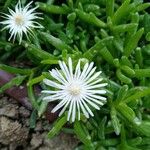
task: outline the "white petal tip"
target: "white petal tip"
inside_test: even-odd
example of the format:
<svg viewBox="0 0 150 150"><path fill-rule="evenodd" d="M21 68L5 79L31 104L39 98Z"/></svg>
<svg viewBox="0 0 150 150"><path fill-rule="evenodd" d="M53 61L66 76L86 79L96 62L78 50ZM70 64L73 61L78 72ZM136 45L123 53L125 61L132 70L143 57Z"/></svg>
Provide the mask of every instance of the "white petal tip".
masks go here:
<svg viewBox="0 0 150 150"><path fill-rule="evenodd" d="M84 114L86 118L89 118L89 115L86 115Z"/></svg>
<svg viewBox="0 0 150 150"><path fill-rule="evenodd" d="M46 84L48 84L50 80L45 78L44 80L43 78L43 82Z"/></svg>
<svg viewBox="0 0 150 150"><path fill-rule="evenodd" d="M48 91L45 90L41 91L41 93L48 93L46 92Z"/></svg>
<svg viewBox="0 0 150 150"><path fill-rule="evenodd" d="M55 113L57 111L52 110L51 113Z"/></svg>
<svg viewBox="0 0 150 150"><path fill-rule="evenodd" d="M71 57L69 57L68 60L71 61L72 61Z"/></svg>
<svg viewBox="0 0 150 150"><path fill-rule="evenodd" d="M63 113L59 113L58 117L59 115L59 118L62 114Z"/></svg>
<svg viewBox="0 0 150 150"><path fill-rule="evenodd" d="M46 97L44 97L43 100L45 101L50 100Z"/></svg>
<svg viewBox="0 0 150 150"><path fill-rule="evenodd" d="M105 83L105 86L109 85L107 84L109 83Z"/></svg>
<svg viewBox="0 0 150 150"><path fill-rule="evenodd" d="M107 98L103 97L103 98L98 99L104 103L105 101L106 103Z"/></svg>

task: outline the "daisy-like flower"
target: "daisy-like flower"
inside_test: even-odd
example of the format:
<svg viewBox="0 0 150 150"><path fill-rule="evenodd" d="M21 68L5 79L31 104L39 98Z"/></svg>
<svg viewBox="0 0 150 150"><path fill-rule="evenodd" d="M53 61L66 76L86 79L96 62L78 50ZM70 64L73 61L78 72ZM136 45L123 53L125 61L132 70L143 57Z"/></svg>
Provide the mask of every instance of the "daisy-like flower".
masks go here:
<svg viewBox="0 0 150 150"><path fill-rule="evenodd" d="M84 114L86 118L89 118L89 116L94 116L93 112L91 111L91 107L92 107L99 110L102 105L106 102L106 98L105 97L100 95L107 93L105 89L104 91L104 87L108 84L106 83L102 83L100 82L104 79L100 76L101 72L102 71L96 72L95 73L96 67L93 68L94 63L92 61L89 65L89 63L86 63L81 72L80 65L80 59L77 65L75 70L73 72L73 67L71 58L69 58L68 61L68 65L66 65L64 61L59 61L59 65L61 69L61 72L57 69L52 69L52 71L50 71L51 76L56 80L54 81L48 79L44 79L43 81L46 85L51 87L56 90L43 90L42 93L46 93L46 96L42 99L48 102L56 101L60 102L53 108L52 113L56 112L57 110L61 109L59 116L61 116L67 108L69 109L67 118L68 122L70 119L73 123L77 117L76 118L76 114L78 116L78 120L80 120L80 115L81 111Z"/></svg>
<svg viewBox="0 0 150 150"><path fill-rule="evenodd" d="M16 6L14 12L12 9L8 8L10 14L1 13L4 15L2 17L7 19L1 22L0 23L1 24L5 25L5 27L1 30L8 29L9 29L9 33L11 34L9 40L8 38L9 42L12 38L13 36L13 42L14 42L17 35L19 38L19 44L20 44L22 40L23 34L25 34L28 39L28 32L29 34L33 34L32 28L43 28L43 26L39 24L39 23L34 20L37 19L41 19L43 18L36 16L40 14L41 13L36 13L35 10L36 10L38 6L34 8L30 8L32 1L29 3L24 7L22 5L20 1L21 0L19 0Z"/></svg>

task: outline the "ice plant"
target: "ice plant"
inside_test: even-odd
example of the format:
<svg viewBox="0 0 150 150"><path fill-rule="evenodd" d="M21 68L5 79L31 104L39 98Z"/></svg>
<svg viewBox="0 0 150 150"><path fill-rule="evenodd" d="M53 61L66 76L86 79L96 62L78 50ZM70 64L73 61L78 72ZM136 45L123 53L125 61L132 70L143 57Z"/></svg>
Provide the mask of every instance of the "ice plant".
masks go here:
<svg viewBox="0 0 150 150"><path fill-rule="evenodd" d="M80 120L80 114L81 110L82 112L85 116L85 117L89 118L89 116L94 116L93 112L91 111L91 107L92 107L99 110L102 105L106 102L106 98L100 95L106 93L106 89L102 89L108 84L106 83L102 83L100 82L104 79L100 76L101 72L102 71L96 72L95 73L96 67L93 68L94 63L92 61L90 64L88 63L85 64L82 71L81 72L80 63L80 59L79 61L74 72L71 58L69 58L68 61L68 66L66 65L64 61L59 61L59 65L61 69L61 72L57 69L52 69L52 71L50 71L50 75L57 81L53 81L48 79L44 79L43 82L48 86L52 87L55 90L43 90L42 93L46 93L46 96L42 99L49 102L56 101L58 100L60 102L53 108L52 112L54 113L61 108L61 110L59 114L60 117L68 107L68 109L69 109L67 118L68 122L70 119L73 123L74 122L76 118L76 113L78 117L78 120Z"/></svg>
<svg viewBox="0 0 150 150"><path fill-rule="evenodd" d="M20 44L22 40L23 34L25 34L28 39L28 33L31 34L33 33L32 29L35 28L42 28L42 24L41 26L35 19L43 19L37 15L41 14L34 11L39 7L30 8L32 1L29 3L24 7L22 5L20 1L21 0L19 0L16 6L15 5L15 10L8 8L10 14L5 14L4 12L2 17L6 19L7 20L5 20L1 22L0 23L6 26L1 30L8 29L9 29L9 33L11 34L9 40L9 42L12 38L13 36L13 40L14 42L17 35L19 38L19 44Z"/></svg>

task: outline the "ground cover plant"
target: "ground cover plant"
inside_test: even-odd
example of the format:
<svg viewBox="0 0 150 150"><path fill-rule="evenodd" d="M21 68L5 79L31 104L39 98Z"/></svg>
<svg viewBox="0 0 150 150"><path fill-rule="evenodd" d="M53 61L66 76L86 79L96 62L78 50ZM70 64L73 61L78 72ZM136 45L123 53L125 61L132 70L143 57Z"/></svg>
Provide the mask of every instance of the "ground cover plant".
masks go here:
<svg viewBox="0 0 150 150"><path fill-rule="evenodd" d="M123 150L150 150L150 87L150 47L149 43L150 39L150 18L149 11L150 3L142 0L82 0L72 1L74 0L60 1L51 0L43 1L35 1L30 3L30 1L22 0L21 5L14 9L18 2L17 0L0 1L1 13L1 28L0 43L0 69L16 75L13 79L0 88L1 93L13 86L21 86L24 82L27 86L28 96L33 108L30 124L31 128L35 126L37 118L42 117L47 108L48 102L55 104L52 112L60 111L61 115L55 121L52 128L48 134L48 138L52 138L58 134L61 130L70 134L74 134L79 138L80 142L76 149L99 150L104 149L112 150L116 149ZM24 13L31 13L27 31L22 29L23 33L17 28L10 29L12 26L12 22L3 22L11 18L8 14L15 15L12 11L8 10L8 6L11 10L19 11L30 4L30 10L38 12L31 16L33 12L26 9ZM66 80L72 82L74 76L78 77L82 83L78 81L79 85L85 85L83 80L89 83L93 82L94 86L88 84L84 87L87 91L83 95L84 99L75 97L80 95L81 87L77 87L77 78L69 88L73 98L69 98L60 84L65 85ZM39 86L43 91L39 96L34 91L35 84ZM16 19L17 23L21 26L20 22L22 18ZM62 95L56 91L62 89ZM16 63L17 67L12 66L12 62ZM53 93L57 93L57 95L46 95ZM37 21L30 22L33 18ZM65 67L66 63L68 67L68 71ZM63 101L64 96L68 98ZM88 81L85 78L89 76ZM93 71L94 65L96 67ZM73 100L78 102L72 102Z"/></svg>

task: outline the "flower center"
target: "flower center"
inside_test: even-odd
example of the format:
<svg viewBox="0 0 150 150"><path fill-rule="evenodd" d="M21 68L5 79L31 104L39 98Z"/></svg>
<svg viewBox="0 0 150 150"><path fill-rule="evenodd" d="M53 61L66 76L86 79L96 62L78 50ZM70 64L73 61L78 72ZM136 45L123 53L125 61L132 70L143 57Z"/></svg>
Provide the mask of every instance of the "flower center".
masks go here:
<svg viewBox="0 0 150 150"><path fill-rule="evenodd" d="M23 25L24 24L24 20L22 16L23 15L17 15L15 18L15 23L19 26Z"/></svg>
<svg viewBox="0 0 150 150"><path fill-rule="evenodd" d="M70 94L74 96L75 96L79 95L81 90L79 86L70 86L69 90L68 88Z"/></svg>

